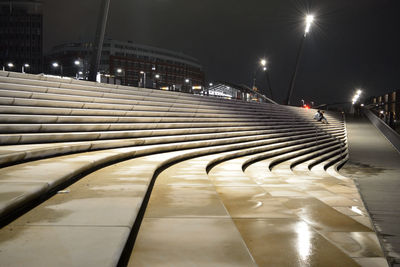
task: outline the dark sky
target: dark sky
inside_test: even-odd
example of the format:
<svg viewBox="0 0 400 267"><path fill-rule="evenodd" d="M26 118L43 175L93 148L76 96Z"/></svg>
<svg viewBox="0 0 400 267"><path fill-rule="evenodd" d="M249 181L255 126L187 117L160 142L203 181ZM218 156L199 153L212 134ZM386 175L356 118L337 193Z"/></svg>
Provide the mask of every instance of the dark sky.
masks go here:
<svg viewBox="0 0 400 267"><path fill-rule="evenodd" d="M270 76L274 94L279 102L283 101L289 86L290 78L294 69L296 55L304 29L303 19L306 12L315 14L316 22L306 40L292 100L292 104L299 103L301 98L319 103L349 102L356 88L362 88L366 95L371 96L399 89L400 78L400 15L399 0L317 0L313 1L285 0L111 0L110 10L106 36L118 40L130 40L140 44L145 44L169 49L196 57L204 67L207 81L221 80L250 85L252 74L261 57L266 57L269 63ZM101 0L44 0L44 43L46 52L54 45L61 43L93 39ZM260 71L257 84L261 87L265 87L265 80Z"/></svg>

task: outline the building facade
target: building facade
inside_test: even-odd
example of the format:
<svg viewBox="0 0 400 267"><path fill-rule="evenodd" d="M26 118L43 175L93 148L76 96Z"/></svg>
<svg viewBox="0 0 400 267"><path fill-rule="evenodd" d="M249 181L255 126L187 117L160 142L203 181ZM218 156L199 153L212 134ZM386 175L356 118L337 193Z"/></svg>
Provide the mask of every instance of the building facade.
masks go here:
<svg viewBox="0 0 400 267"><path fill-rule="evenodd" d="M129 41L120 41L108 39L104 41L99 70L101 74L105 77L120 81L124 85L152 88L157 88L188 92L202 88L205 80L204 73L202 67L196 59L187 55L164 49L143 45L135 44ZM63 75L70 76L78 76L84 80L87 76L90 68L89 63L92 47L91 42L81 42L64 44L54 47L50 55L48 56L46 65L51 66L51 61L57 61L62 66ZM51 73L59 74L61 69L57 68L49 71Z"/></svg>
<svg viewBox="0 0 400 267"><path fill-rule="evenodd" d="M43 62L43 29L42 2L34 0L0 0L0 61L1 67L8 70L19 71L23 70L30 73L38 73L42 72Z"/></svg>

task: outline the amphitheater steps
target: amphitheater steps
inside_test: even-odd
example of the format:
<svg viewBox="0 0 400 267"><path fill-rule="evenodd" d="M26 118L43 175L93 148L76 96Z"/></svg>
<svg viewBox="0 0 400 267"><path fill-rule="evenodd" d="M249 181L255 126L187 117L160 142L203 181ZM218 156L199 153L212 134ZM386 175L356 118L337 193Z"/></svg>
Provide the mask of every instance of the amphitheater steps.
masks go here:
<svg viewBox="0 0 400 267"><path fill-rule="evenodd" d="M339 116L326 114L330 124L324 125L312 119L312 111L269 104L249 103L190 95L182 93L100 84L42 76L25 75L0 71L0 154L2 195L1 202L1 217L7 216L7 224L0 232L2 264L15 265L46 266L50 265L109 266L123 265L136 266L164 264L166 260L175 266L187 266L194 262L213 265L218 261L229 265L248 266L264 265L266 258L275 260L272 245L270 251L260 251L266 246L257 246L271 236L257 228L256 223L264 226L278 222L297 234L291 225L302 225L330 256L323 261L349 265L358 261L334 236L338 230L345 236L354 229L363 233L364 238L373 238L374 233L366 225L367 213L349 218L346 210L335 202L358 197L350 180L336 175L336 167L346 160L347 151L344 125ZM313 208L343 221L342 225L337 226L314 214L308 221L300 211L299 202L308 209ZM371 251L378 251L373 242L367 248ZM290 257L281 258L279 265L283 266ZM132 257L129 250L137 235ZM199 242L191 242L194 237L198 237ZM336 194L337 199L333 198L327 193ZM363 206L357 202L361 211Z"/></svg>

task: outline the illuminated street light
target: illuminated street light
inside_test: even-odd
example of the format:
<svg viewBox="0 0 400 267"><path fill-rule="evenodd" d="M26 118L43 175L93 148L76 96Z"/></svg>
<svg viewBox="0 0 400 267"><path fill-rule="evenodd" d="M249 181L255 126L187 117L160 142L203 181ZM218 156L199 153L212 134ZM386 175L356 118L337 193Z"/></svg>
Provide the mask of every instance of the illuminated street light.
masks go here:
<svg viewBox="0 0 400 267"><path fill-rule="evenodd" d="M57 62L53 62L52 65L54 69L55 67L55 69L59 67L60 67L60 75L63 76L63 66Z"/></svg>
<svg viewBox="0 0 400 267"><path fill-rule="evenodd" d="M354 95L353 94L352 103L353 105L358 101L362 92L362 90L358 89Z"/></svg>
<svg viewBox="0 0 400 267"><path fill-rule="evenodd" d="M30 66L30 65L26 63L22 65L21 70L22 73L25 73L25 68L29 68Z"/></svg>
<svg viewBox="0 0 400 267"><path fill-rule="evenodd" d="M305 35L309 33L311 26L314 20L314 16L312 15L307 15L306 18L305 22L306 21Z"/></svg>
<svg viewBox="0 0 400 267"><path fill-rule="evenodd" d="M314 16L312 15L307 15L305 18L305 25L306 23L305 31L301 39L301 40L297 55L295 67L290 83L285 103L288 105L290 104L290 99L292 95L294 89L295 81L297 74L301 57L304 44L306 37L310 30L312 23L313 25L314 20Z"/></svg>
<svg viewBox="0 0 400 267"><path fill-rule="evenodd" d="M118 74L122 73L122 69L120 68L119 68L117 69L117 73L120 73Z"/></svg>
<svg viewBox="0 0 400 267"><path fill-rule="evenodd" d="M185 83L189 83L191 81L189 79L185 79Z"/></svg>
<svg viewBox="0 0 400 267"><path fill-rule="evenodd" d="M257 73L259 69L260 65L261 67L262 71L265 72L265 76L267 81L268 86L271 97L271 99L273 99L273 95L270 81L267 64L268 64L268 62L265 58L261 58L263 59L260 59L259 64L261 64L254 70L253 79L253 90L256 86L256 81ZM265 91L264 95L267 95L266 90ZM261 91L260 92L261 94Z"/></svg>
<svg viewBox="0 0 400 267"><path fill-rule="evenodd" d="M78 66L81 64L79 60L75 60L74 63L77 67Z"/></svg>
<svg viewBox="0 0 400 267"><path fill-rule="evenodd" d="M13 68L14 66L14 64L10 62L11 63L9 63L6 65L10 68Z"/></svg>
<svg viewBox="0 0 400 267"><path fill-rule="evenodd" d="M143 86L141 87L145 88L146 84L146 72L144 71L140 71L140 74L144 75L143 76Z"/></svg>
<svg viewBox="0 0 400 267"><path fill-rule="evenodd" d="M157 73L155 76L156 79L159 79L160 77L159 73L158 75Z"/></svg>
<svg viewBox="0 0 400 267"><path fill-rule="evenodd" d="M213 83L209 83L210 88L212 85L213 87Z"/></svg>

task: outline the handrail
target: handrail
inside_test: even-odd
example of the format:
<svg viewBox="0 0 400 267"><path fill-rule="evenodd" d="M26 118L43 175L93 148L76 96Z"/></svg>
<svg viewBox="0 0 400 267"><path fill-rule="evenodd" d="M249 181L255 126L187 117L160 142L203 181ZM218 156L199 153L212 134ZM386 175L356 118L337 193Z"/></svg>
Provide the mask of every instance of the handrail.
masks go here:
<svg viewBox="0 0 400 267"><path fill-rule="evenodd" d="M400 135L385 123L371 111L367 109L363 109L363 112L366 116L377 129L383 134L399 153L400 153Z"/></svg>

